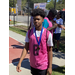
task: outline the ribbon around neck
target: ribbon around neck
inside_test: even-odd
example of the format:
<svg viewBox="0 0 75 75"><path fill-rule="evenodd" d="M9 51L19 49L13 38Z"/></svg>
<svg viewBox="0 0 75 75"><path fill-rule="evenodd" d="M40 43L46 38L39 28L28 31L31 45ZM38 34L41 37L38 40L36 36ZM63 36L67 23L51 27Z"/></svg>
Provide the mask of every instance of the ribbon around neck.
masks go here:
<svg viewBox="0 0 75 75"><path fill-rule="evenodd" d="M43 29L43 25L41 31L40 36L39 41L38 41L36 33L36 29L34 27L35 36L36 40L39 46L40 44L42 35Z"/></svg>

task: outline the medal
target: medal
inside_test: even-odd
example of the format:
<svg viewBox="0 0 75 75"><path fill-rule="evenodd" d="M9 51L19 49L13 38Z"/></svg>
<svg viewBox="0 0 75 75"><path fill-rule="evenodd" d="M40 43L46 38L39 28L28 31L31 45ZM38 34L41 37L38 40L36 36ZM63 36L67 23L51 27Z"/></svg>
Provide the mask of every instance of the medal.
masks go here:
<svg viewBox="0 0 75 75"><path fill-rule="evenodd" d="M38 45L37 50L40 50L39 46Z"/></svg>
<svg viewBox="0 0 75 75"><path fill-rule="evenodd" d="M43 25L41 31L40 36L39 41L38 41L36 33L36 29L34 29L35 33L35 37L38 44L37 50L40 50L40 47L39 47L41 40L43 29Z"/></svg>

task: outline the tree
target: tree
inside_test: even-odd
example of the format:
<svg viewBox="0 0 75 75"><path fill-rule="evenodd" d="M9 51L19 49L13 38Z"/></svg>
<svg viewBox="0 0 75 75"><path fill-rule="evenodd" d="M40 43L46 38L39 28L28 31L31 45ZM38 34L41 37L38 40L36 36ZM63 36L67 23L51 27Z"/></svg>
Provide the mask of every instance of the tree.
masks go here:
<svg viewBox="0 0 75 75"><path fill-rule="evenodd" d="M65 4L65 0L58 0L58 2L56 3L61 4Z"/></svg>
<svg viewBox="0 0 75 75"><path fill-rule="evenodd" d="M61 9L65 8L65 0L58 0L58 3L56 0L56 10L63 10ZM50 0L50 1L46 6L46 7L49 11L51 8L55 8L54 7L55 0Z"/></svg>
<svg viewBox="0 0 75 75"><path fill-rule="evenodd" d="M58 2L56 4L56 9L59 10L63 10L61 9L65 8L65 0L58 0Z"/></svg>
<svg viewBox="0 0 75 75"><path fill-rule="evenodd" d="M54 4L52 2L48 2L50 3L46 5L46 7L49 11L51 8L54 8Z"/></svg>
<svg viewBox="0 0 75 75"><path fill-rule="evenodd" d="M46 7L49 11L51 8L54 8L54 0L51 0L46 6Z"/></svg>
<svg viewBox="0 0 75 75"><path fill-rule="evenodd" d="M13 0L9 0L9 6L11 7L15 7L16 6L17 0L14 0L14 2L13 4Z"/></svg>
<svg viewBox="0 0 75 75"><path fill-rule="evenodd" d="M21 4L22 2L21 6L22 10L26 11L24 10L26 9L24 9L26 5L27 1L28 0L21 0Z"/></svg>
<svg viewBox="0 0 75 75"><path fill-rule="evenodd" d="M12 7L16 7L17 1L18 0L14 0L14 6L13 4L13 0L9 0L9 6ZM24 9L24 8L26 5L27 0L21 0L21 7L23 11Z"/></svg>
<svg viewBox="0 0 75 75"><path fill-rule="evenodd" d="M33 8L35 2L36 3L40 3L47 2L47 0L29 0L29 6L29 7ZM22 5L21 3L22 7L21 5L22 9L25 5L26 7L26 5L28 1L28 0L21 0L22 2L21 1ZM13 7L13 0L9 0L9 6L12 7ZM14 0L14 8L16 6L17 0ZM12 2L11 3L11 1L12 1Z"/></svg>

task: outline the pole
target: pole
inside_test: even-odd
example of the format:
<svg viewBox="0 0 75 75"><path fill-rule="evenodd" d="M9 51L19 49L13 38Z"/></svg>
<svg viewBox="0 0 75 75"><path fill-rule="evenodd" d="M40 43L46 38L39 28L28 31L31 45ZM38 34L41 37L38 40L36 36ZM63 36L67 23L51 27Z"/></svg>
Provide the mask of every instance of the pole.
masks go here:
<svg viewBox="0 0 75 75"><path fill-rule="evenodd" d="M28 27L29 25L29 0L28 1Z"/></svg>
<svg viewBox="0 0 75 75"><path fill-rule="evenodd" d="M54 9L56 9L56 0L55 0L54 5Z"/></svg>
<svg viewBox="0 0 75 75"><path fill-rule="evenodd" d="M14 8L14 0L13 1L13 17L14 27L15 25L15 19Z"/></svg>
<svg viewBox="0 0 75 75"><path fill-rule="evenodd" d="M16 22L18 19L18 10L17 12L18 7L16 3Z"/></svg>

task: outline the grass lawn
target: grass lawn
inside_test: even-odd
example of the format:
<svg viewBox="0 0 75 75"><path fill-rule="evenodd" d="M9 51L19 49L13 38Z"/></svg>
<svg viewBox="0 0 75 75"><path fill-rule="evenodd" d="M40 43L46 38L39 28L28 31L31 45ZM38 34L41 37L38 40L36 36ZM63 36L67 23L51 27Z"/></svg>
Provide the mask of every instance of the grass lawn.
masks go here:
<svg viewBox="0 0 75 75"><path fill-rule="evenodd" d="M55 69L52 70L52 75L65 75L65 66L60 66L62 67L59 67ZM48 73L47 75L49 75Z"/></svg>
<svg viewBox="0 0 75 75"><path fill-rule="evenodd" d="M27 31L25 29L28 28L26 26L19 26L18 28L17 26L12 26L12 27L9 27L9 30L13 31L14 32L18 33L18 34L21 34L21 35L26 36L26 33ZM20 28L23 27L23 28ZM25 29L24 29L25 28Z"/></svg>
<svg viewBox="0 0 75 75"><path fill-rule="evenodd" d="M52 70L52 75L65 75L65 66L61 66L63 67L59 67L57 68Z"/></svg>

